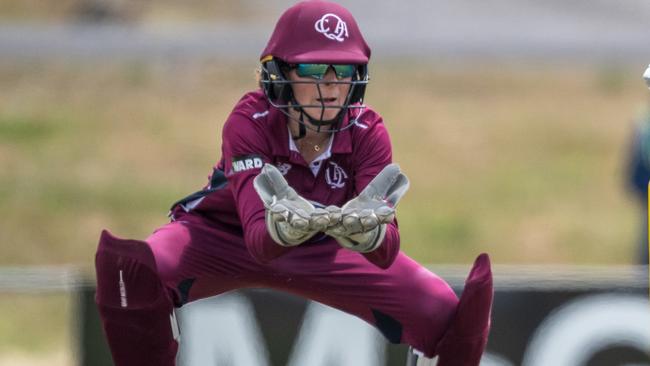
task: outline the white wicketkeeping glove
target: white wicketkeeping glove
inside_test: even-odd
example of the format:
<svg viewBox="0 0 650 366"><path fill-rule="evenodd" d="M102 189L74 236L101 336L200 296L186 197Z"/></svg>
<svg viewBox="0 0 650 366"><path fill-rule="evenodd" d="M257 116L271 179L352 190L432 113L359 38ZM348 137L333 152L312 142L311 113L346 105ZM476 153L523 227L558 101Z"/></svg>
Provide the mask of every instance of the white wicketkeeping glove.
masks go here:
<svg viewBox="0 0 650 366"><path fill-rule="evenodd" d="M364 253L370 252L378 248L383 241L387 224L393 221L395 216L395 208L400 200L409 188L409 180L400 170L398 164L389 164L372 180L358 196L348 202L337 212L335 207L330 206L325 209L329 215L329 226L325 232L336 239L342 247Z"/></svg>
<svg viewBox="0 0 650 366"><path fill-rule="evenodd" d="M317 209L309 202L298 194L288 183L277 168L269 164L265 164L260 173L254 180L254 187L264 204L266 209L265 218L267 229L273 240L281 246L297 246L310 238L319 231L323 230L330 224L328 212L323 209Z"/></svg>

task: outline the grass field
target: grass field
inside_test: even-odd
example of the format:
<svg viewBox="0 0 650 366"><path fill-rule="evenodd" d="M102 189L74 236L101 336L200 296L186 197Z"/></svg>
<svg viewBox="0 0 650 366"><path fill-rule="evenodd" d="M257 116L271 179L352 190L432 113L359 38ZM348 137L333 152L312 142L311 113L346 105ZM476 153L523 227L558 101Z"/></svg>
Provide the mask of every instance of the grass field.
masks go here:
<svg viewBox="0 0 650 366"><path fill-rule="evenodd" d="M625 156L633 118L644 105L647 91L640 80L641 69L603 67L471 65L412 65L375 64L366 101L383 115L394 143L394 156L411 180L411 189L398 209L404 251L424 263L467 263L481 251L489 251L495 263L586 263L614 264L631 263L637 242L638 208L624 188ZM77 264L90 269L99 232L104 227L123 237L142 238L165 221L169 203L201 187L219 155L221 124L241 94L253 87L255 63L232 65L207 60L194 61L73 64L63 62L8 64L0 61L0 208L5 214L0 222L0 265ZM66 325L66 300L56 296L37 301L7 296L0 304L4 314L17 312L17 306L31 314L50 314L48 309L58 309L60 316L41 324L32 319L11 318L0 321L1 351L0 365L12 363L24 353L50 353L65 365L69 356L59 350L68 348Z"/></svg>
<svg viewBox="0 0 650 366"><path fill-rule="evenodd" d="M0 298L0 310L4 315L0 320L0 366L22 366L26 365L35 366L65 366L72 365L73 357L72 318L71 314L72 308L71 298L63 294L3 294Z"/></svg>

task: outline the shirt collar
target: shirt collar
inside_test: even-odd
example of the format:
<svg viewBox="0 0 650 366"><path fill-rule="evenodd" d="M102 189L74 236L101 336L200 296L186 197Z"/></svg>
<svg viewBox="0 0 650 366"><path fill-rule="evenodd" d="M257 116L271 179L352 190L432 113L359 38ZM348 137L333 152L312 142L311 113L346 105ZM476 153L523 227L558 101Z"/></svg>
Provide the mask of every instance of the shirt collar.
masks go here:
<svg viewBox="0 0 650 366"><path fill-rule="evenodd" d="M329 140L327 145L327 149L313 160L311 164L330 158L332 154L332 150L333 142L330 142L333 137L335 141L336 140L335 138L336 134L332 135ZM287 124L287 130L289 143L289 147L290 151L293 151L299 153L299 151L295 142L291 136L290 129L289 131L289 127Z"/></svg>

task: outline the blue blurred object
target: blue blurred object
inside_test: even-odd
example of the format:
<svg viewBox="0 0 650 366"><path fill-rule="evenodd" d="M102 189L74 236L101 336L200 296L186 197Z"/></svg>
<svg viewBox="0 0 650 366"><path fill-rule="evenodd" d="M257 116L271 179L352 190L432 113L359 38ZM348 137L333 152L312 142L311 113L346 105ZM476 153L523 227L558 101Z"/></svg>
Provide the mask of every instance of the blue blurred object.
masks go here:
<svg viewBox="0 0 650 366"><path fill-rule="evenodd" d="M642 116L638 118L635 129L629 157L629 163L627 175L630 188L636 195L640 205L642 222L637 254L635 262L642 264L648 265L649 261L648 254L648 183L650 180L650 110L645 112Z"/></svg>

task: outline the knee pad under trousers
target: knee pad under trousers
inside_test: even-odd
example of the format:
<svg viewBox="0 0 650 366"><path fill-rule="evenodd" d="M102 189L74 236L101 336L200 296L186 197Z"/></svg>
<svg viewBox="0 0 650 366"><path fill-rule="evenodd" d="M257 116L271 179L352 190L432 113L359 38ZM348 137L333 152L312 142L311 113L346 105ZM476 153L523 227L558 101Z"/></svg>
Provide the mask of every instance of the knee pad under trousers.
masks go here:
<svg viewBox="0 0 650 366"><path fill-rule="evenodd" d="M103 230L96 255L97 290L96 300L109 346L116 366L144 365L173 366L177 349L178 330L173 313L173 305L157 273L154 256L148 244L142 241L120 239Z"/></svg>

